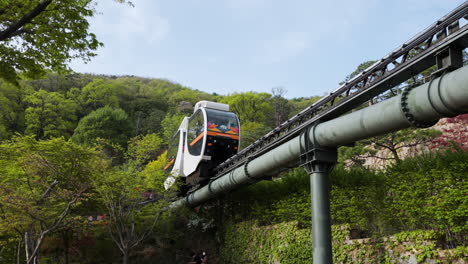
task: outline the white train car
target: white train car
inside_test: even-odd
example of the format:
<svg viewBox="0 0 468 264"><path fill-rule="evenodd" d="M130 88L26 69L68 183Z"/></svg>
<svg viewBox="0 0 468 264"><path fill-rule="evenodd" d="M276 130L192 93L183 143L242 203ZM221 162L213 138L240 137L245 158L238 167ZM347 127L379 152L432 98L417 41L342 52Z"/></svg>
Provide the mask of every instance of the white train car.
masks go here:
<svg viewBox="0 0 468 264"><path fill-rule="evenodd" d="M238 152L240 141L240 127L238 118L234 113L229 111L229 105L214 102L204 101L199 101L194 108L194 112L190 118L185 118L182 123L173 139L178 138L181 142L171 142L171 146L178 145L178 149L177 154L168 155L168 163L166 170L171 172L165 183L166 189L175 182L175 178L179 177L183 178L183 184L190 186L194 186L206 183L212 175L214 168ZM174 167L170 167L173 159Z"/></svg>

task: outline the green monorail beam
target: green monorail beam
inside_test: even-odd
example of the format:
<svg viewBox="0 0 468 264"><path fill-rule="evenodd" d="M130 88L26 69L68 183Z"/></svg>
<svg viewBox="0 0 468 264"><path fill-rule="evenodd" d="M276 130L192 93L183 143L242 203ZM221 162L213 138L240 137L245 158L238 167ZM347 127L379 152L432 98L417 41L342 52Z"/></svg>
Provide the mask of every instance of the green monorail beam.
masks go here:
<svg viewBox="0 0 468 264"><path fill-rule="evenodd" d="M406 102L407 113L403 110L401 94L379 103L343 116L318 124L314 130L310 130L309 136L311 141L324 146L339 146L406 128L412 126L415 122L426 123L434 122L442 118L468 112L468 65L459 69L435 79L431 82L424 84L413 89L408 94ZM225 192L267 177L284 168L297 166L301 152L299 136L250 161L213 181L208 185L173 203L172 206L176 207L185 205L193 207L198 205ZM412 116L411 120L418 120L411 122L407 119L408 113Z"/></svg>

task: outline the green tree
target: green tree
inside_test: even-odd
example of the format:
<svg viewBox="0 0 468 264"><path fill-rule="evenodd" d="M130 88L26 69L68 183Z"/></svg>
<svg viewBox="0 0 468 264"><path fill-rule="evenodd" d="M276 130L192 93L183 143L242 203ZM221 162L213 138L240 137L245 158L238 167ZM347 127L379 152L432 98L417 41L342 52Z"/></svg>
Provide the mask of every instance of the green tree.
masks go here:
<svg viewBox="0 0 468 264"><path fill-rule="evenodd" d="M27 85L32 87L32 89L36 90L45 90L49 92L56 92L65 93L73 87L77 87L70 81L69 75L65 75L56 73L48 73L43 78L32 80L23 80L22 84L23 83Z"/></svg>
<svg viewBox="0 0 468 264"><path fill-rule="evenodd" d="M151 90L152 90L153 95L157 98L168 98L174 93L182 90L186 88L184 87L179 84L174 83L167 80L158 79L154 79L150 81L149 80L148 86L152 88Z"/></svg>
<svg viewBox="0 0 468 264"><path fill-rule="evenodd" d="M24 255L27 263L37 263L42 244L47 236L69 224L71 211L81 202L86 199L91 187L91 180L102 174L109 164L96 152L60 138L47 141L37 141L31 137L16 137L10 141L0 144L0 172L2 176L0 180L0 219L0 229L14 230L19 241L24 241ZM18 248L18 258L21 252Z"/></svg>
<svg viewBox="0 0 468 264"><path fill-rule="evenodd" d="M76 106L72 101L65 98L62 94L55 92L48 92L44 90L39 90L26 97L25 101L29 107L25 110L26 133L35 135L36 139L64 136L69 136L73 130L75 125L74 122L76 120L75 111Z"/></svg>
<svg viewBox="0 0 468 264"><path fill-rule="evenodd" d="M95 182L95 189L99 194L101 202L109 217L108 232L114 242L122 253L122 263L126 264L130 262L130 255L135 248L151 234L162 213L162 211L168 204L167 199L172 196L165 197L168 193L164 193L163 182L165 176L163 168L165 160L165 155L162 155L159 159L148 164L146 169L142 172L132 170L118 169L106 174Z"/></svg>
<svg viewBox="0 0 468 264"><path fill-rule="evenodd" d="M117 87L110 82L102 79L96 79L89 83L82 89L81 94L77 99L81 102L84 107L81 111L88 113L90 112L106 106L115 107L119 106L118 96L117 98L118 92Z"/></svg>
<svg viewBox="0 0 468 264"><path fill-rule="evenodd" d="M168 113L161 123L163 128L163 139L165 142L169 142L172 137L176 132L180 125L185 115L181 114L172 114Z"/></svg>
<svg viewBox="0 0 468 264"><path fill-rule="evenodd" d="M116 79L113 83L119 92L119 106L128 113L133 122L135 129L135 135L153 133L162 133L161 122L163 119L168 108L168 100L167 96L158 96L155 88L148 84L149 80L140 78L122 78Z"/></svg>
<svg viewBox="0 0 468 264"><path fill-rule="evenodd" d="M376 62L375 60L371 60L362 63L357 66L357 67L353 72L346 76L344 81L339 84L342 84L350 80L358 74L360 73L372 65Z"/></svg>
<svg viewBox="0 0 468 264"><path fill-rule="evenodd" d="M104 139L108 140L110 144L117 144L122 146L126 146L131 134L132 130L131 124L127 114L121 109L114 109L108 106L106 106L90 113L90 114L80 120L72 137L73 141L86 145L91 146L96 144L98 138Z"/></svg>
<svg viewBox="0 0 468 264"><path fill-rule="evenodd" d="M450 232L459 233L461 241L468 230L466 223L466 213L468 209L468 202L465 195L468 190L467 176L468 170L468 152L460 150L432 153L403 161L399 164L388 168L383 174L383 183L387 189L387 195L385 201L385 207L388 212L387 219L402 230L421 229L437 229L447 232L448 239L452 240Z"/></svg>
<svg viewBox="0 0 468 264"><path fill-rule="evenodd" d="M283 97L286 94L287 90L283 87L276 87L272 88L272 102L275 115L275 126L279 126L280 125L287 120L289 116L292 109L292 107L287 99Z"/></svg>
<svg viewBox="0 0 468 264"><path fill-rule="evenodd" d="M68 71L67 63L72 59L81 58L86 61L96 55L93 51L103 45L97 39L95 34L90 32L87 19L95 15L95 1L38 0L18 0L10 1L0 1L0 55L0 78L16 83L18 78L17 73L21 72L28 77L35 77L44 73L49 69L56 71ZM120 0L116 2L126 2Z"/></svg>
<svg viewBox="0 0 468 264"><path fill-rule="evenodd" d="M150 161L154 160L160 155L163 150L163 140L156 134L148 134L144 136L138 136L130 139L127 152L127 158L130 164L138 168L143 165L145 165Z"/></svg>
<svg viewBox="0 0 468 264"><path fill-rule="evenodd" d="M305 97L295 98L294 98L290 100L289 101L290 104L292 109L291 110L289 118L296 114L300 112L317 101L323 97L317 96L312 96L314 97L303 98Z"/></svg>
<svg viewBox="0 0 468 264"><path fill-rule="evenodd" d="M273 111L270 101L272 95L265 93L245 92L247 93L241 93L233 94L225 97L220 101L229 105L231 111L235 112L241 121L241 125L246 122L254 122L267 124L272 125L274 124Z"/></svg>
<svg viewBox="0 0 468 264"><path fill-rule="evenodd" d="M174 92L170 95L169 100L168 99L170 105L172 105L177 106L180 102L184 101L188 101L189 102L193 105L197 102L203 100L213 101L213 96L209 94L196 90L192 90L187 88L185 88L178 91Z"/></svg>
<svg viewBox="0 0 468 264"><path fill-rule="evenodd" d="M162 122L167 114L163 111L158 109L155 109L150 112L142 117L139 128L141 133L144 134L156 133L160 135L161 137L163 134L163 129Z"/></svg>
<svg viewBox="0 0 468 264"><path fill-rule="evenodd" d="M24 115L24 90L20 87L12 85L12 84L0 81L0 130L3 131L0 135L0 139L5 139L12 135L12 134L16 132L23 133L25 128Z"/></svg>
<svg viewBox="0 0 468 264"><path fill-rule="evenodd" d="M242 149L248 146L257 140L270 131L270 128L265 125L261 123L255 122L246 122L242 124L241 125L241 149Z"/></svg>

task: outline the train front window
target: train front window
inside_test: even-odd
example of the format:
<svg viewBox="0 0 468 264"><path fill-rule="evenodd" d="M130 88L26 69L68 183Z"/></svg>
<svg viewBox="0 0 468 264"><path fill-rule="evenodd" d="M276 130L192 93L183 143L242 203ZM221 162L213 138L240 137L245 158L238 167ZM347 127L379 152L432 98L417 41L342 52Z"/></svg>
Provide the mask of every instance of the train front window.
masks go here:
<svg viewBox="0 0 468 264"><path fill-rule="evenodd" d="M205 129L204 119L202 111L198 111L190 118L189 122L187 136L187 147L191 155L200 155L202 148L203 141L203 137Z"/></svg>
<svg viewBox="0 0 468 264"><path fill-rule="evenodd" d="M210 109L206 109L207 116L208 120L208 130L211 131L218 132L235 135L239 135L239 127L238 120L235 114L231 112L228 112Z"/></svg>

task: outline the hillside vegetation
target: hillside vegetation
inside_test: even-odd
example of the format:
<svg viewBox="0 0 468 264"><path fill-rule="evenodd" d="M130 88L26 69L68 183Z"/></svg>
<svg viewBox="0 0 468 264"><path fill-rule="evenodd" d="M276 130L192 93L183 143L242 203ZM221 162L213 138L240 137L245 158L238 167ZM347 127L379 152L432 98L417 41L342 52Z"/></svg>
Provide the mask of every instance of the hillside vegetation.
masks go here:
<svg viewBox="0 0 468 264"><path fill-rule="evenodd" d="M205 100L227 103L241 120L242 148L248 145L320 97L285 99L285 88L273 88L271 94L250 92L227 95L210 94L188 88L167 80L142 78L131 76L108 76L84 74L63 75L49 74L44 80L20 80L18 85L0 81L0 263L186 263L191 251L206 250L210 256L210 263L311 263L309 178L300 168L275 176L273 179L230 193L195 210L182 209L177 211L162 210L176 197L172 191L164 191L162 184L166 176L163 170L168 142L183 117L191 114L196 101ZM344 258L347 252L359 253L365 263L385 263L398 255L388 255L389 246L380 244L379 239L399 233L411 231L411 236L435 239L437 243L414 256L420 260L437 257L440 248L457 248L449 259L454 260L466 251L467 226L464 218L468 209L465 195L468 191L466 181L468 158L466 151L466 115L446 120L455 126L441 128L443 133L432 130L405 130L396 134L359 143L354 148L340 148L342 164L337 166L331 176L332 188L332 217L335 233L335 260L339 263L354 263L358 258ZM365 161L369 156L385 159L384 170L376 171L369 169ZM374 244L350 248L350 240L366 237L376 239ZM411 148L423 156L406 160L401 149ZM375 142L383 142L394 149L383 146L378 148ZM366 255L360 251L371 249L376 254Z"/></svg>
<svg viewBox="0 0 468 264"><path fill-rule="evenodd" d="M243 146L249 144L297 111L318 98L302 98L289 101L278 95L251 92L222 96L194 90L166 80L141 78L130 76L103 76L84 74L63 75L50 74L43 80L20 80L17 84L0 81L0 174L0 262L13 263L16 258L18 263L63 262L86 261L84 254L89 254L90 259L102 259L85 250L79 243L102 243L117 257L115 250L119 250L125 264L140 245L154 234L154 230L171 218L170 212L163 214L159 208L164 207L173 197L172 193L163 191L165 152L168 143L183 117L191 114L193 105L200 100L207 100L228 103L233 111L237 112L243 125ZM103 264L107 257L102 257Z"/></svg>

